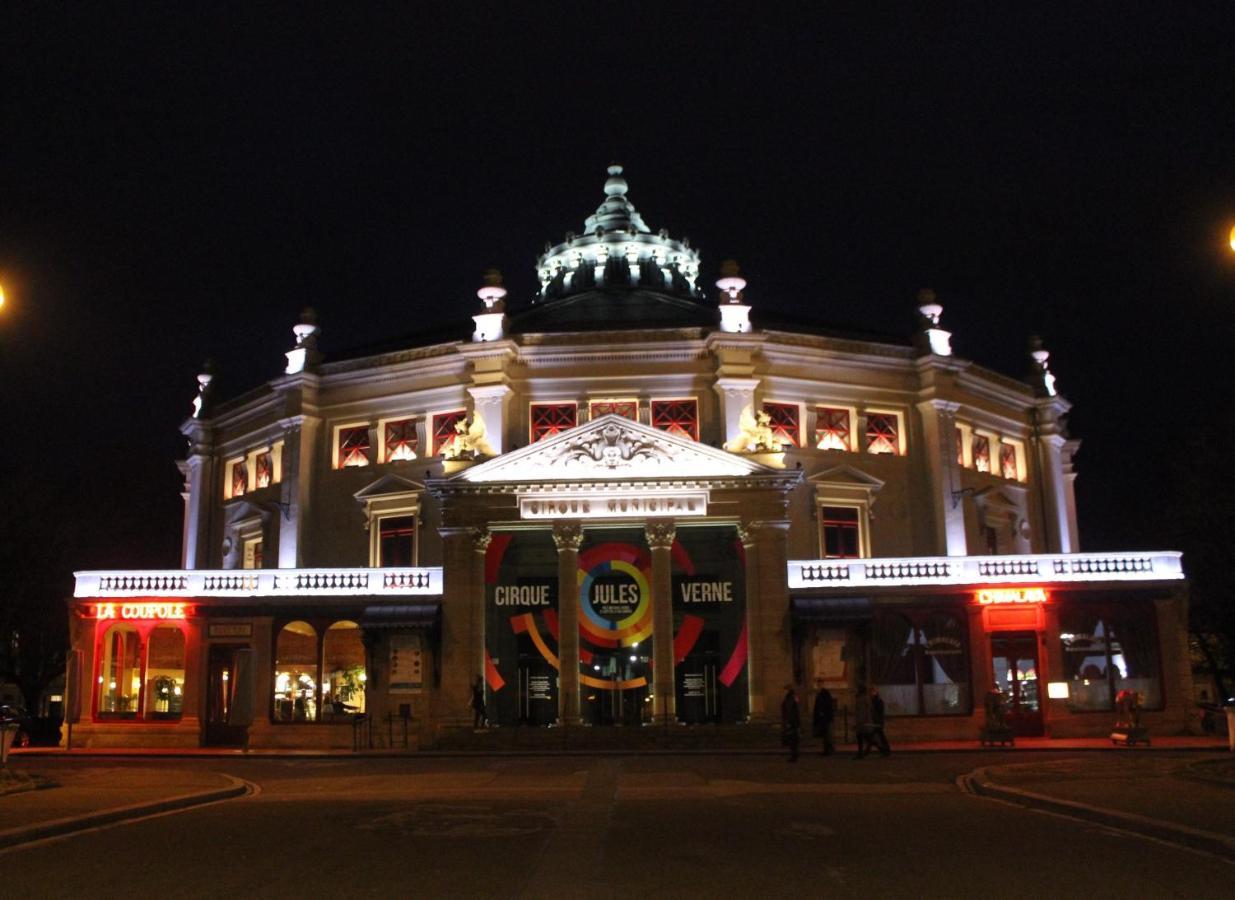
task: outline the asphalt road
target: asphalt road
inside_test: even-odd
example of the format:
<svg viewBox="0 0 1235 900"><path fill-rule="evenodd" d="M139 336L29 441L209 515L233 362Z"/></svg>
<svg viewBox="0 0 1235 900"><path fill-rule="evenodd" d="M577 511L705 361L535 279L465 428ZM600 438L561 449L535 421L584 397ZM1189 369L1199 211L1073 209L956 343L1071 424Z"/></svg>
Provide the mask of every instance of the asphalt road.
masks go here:
<svg viewBox="0 0 1235 900"><path fill-rule="evenodd" d="M935 754L862 759L805 757L796 766L774 757L565 757L512 759L166 760L168 768L193 767L247 778L262 788L255 796L69 836L0 854L5 895L15 897L370 897L819 897L880 896L1231 897L1235 865L1153 841L964 794L954 784L955 776L992 761L979 754ZM92 765L89 760L47 760L38 767L54 777L56 767Z"/></svg>

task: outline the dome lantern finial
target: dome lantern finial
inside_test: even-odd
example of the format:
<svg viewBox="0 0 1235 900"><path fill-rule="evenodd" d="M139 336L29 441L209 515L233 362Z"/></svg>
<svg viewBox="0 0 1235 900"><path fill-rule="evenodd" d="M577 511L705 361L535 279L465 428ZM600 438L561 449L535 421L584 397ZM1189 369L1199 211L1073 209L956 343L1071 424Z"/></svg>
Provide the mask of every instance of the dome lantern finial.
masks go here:
<svg viewBox="0 0 1235 900"><path fill-rule="evenodd" d="M607 196L611 198L623 198L629 189L629 186L625 178L621 177L623 170L623 166L614 163L607 168L607 173L610 177L605 182L604 189Z"/></svg>

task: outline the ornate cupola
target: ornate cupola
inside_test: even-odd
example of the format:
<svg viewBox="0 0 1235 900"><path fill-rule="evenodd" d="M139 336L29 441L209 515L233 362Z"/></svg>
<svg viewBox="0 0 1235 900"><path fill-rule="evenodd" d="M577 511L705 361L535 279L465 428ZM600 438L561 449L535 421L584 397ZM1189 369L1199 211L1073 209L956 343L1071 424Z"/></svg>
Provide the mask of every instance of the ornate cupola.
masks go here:
<svg viewBox="0 0 1235 900"><path fill-rule="evenodd" d="M700 268L699 256L686 239L680 241L669 237L664 229L654 234L627 197L629 187L620 165L611 165L604 187L605 198L594 214L585 219L583 235L568 233L565 240L556 246L548 246L536 263L540 285L537 303L590 291L617 288L634 288L694 300L702 298L697 282Z"/></svg>

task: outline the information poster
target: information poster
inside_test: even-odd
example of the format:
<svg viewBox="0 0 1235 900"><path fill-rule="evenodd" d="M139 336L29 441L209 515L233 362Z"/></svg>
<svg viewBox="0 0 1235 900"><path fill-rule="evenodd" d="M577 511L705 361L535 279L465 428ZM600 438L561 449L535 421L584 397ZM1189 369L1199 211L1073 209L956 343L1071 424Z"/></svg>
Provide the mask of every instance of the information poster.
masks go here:
<svg viewBox="0 0 1235 900"><path fill-rule="evenodd" d="M390 682L388 692L392 694L419 694L423 687L423 649L420 636L416 634L392 635L390 639Z"/></svg>

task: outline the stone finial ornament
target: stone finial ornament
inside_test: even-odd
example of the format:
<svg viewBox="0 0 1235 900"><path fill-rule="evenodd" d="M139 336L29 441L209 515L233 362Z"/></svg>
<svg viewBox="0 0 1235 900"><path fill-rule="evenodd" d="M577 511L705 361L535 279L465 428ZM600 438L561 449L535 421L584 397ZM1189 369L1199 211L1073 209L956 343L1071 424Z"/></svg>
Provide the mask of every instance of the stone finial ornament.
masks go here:
<svg viewBox="0 0 1235 900"><path fill-rule="evenodd" d="M1029 354L1031 361L1031 382L1036 390L1050 397L1057 396L1056 379L1055 375L1051 372L1049 364L1050 353L1043 346L1040 336L1035 335L1030 337L1029 348Z"/></svg>
<svg viewBox="0 0 1235 900"><path fill-rule="evenodd" d="M940 324L943 308L938 302L935 292L929 288L923 288L917 293L918 311L920 318L920 327L918 335L918 345L922 350L938 356L952 356L952 349L950 343L951 333L941 328Z"/></svg>
<svg viewBox="0 0 1235 900"><path fill-rule="evenodd" d="M305 371L311 371L321 360L321 355L317 348L317 339L320 331L315 310L310 306L302 310L298 324L292 327L296 342L295 348L285 354L288 361L285 370L285 374L295 374Z"/></svg>
<svg viewBox="0 0 1235 900"><path fill-rule="evenodd" d="M192 418L197 419L207 418L210 410L212 395L212 386L215 376L215 366L213 360L207 359L204 364L201 371L197 376L197 393L192 402L193 411Z"/></svg>
<svg viewBox="0 0 1235 900"><path fill-rule="evenodd" d="M720 291L719 300L721 319L721 331L728 333L744 333L752 331L749 315L750 307L745 301L743 292L748 282L740 276L740 268L737 262L731 259L725 259L721 264L720 271L722 277L715 283Z"/></svg>
<svg viewBox="0 0 1235 900"><path fill-rule="evenodd" d="M472 317L475 324L475 329L472 336L473 343L498 340L504 337L505 321L505 300L507 292L503 285L503 276L497 268L488 268L483 275L484 285L476 292L483 305L482 311Z"/></svg>

